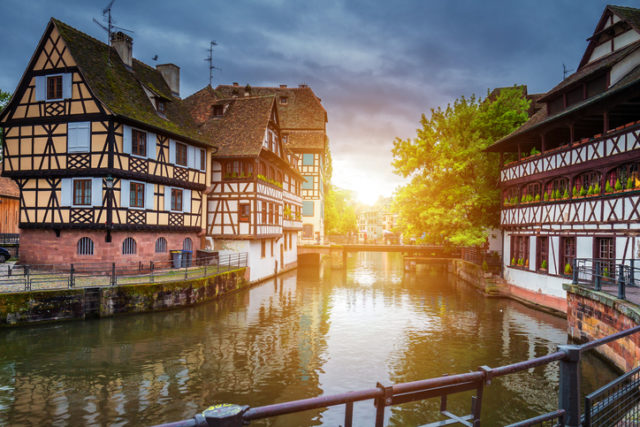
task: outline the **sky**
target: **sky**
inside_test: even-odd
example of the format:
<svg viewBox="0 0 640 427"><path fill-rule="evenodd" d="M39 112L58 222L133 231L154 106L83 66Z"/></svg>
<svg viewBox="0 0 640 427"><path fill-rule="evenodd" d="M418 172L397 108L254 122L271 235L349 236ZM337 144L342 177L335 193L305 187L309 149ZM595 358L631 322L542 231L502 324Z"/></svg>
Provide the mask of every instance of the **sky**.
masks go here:
<svg viewBox="0 0 640 427"><path fill-rule="evenodd" d="M300 0L183 0L179 2L155 0L115 0L111 12L116 25L133 31L133 56L148 64L172 62L181 68L181 96L186 97L207 85L209 80L207 57L210 41L215 41L213 86L238 82L242 85L267 86L308 84L321 99L328 114L327 132L333 159L333 185L355 191L360 201L371 204L380 196L390 196L405 180L393 173L391 149L395 138L415 138L422 114L429 115L432 108L444 107L462 95L484 97L490 88L526 84L530 93L546 92L563 79L563 65L574 71L607 2L594 0L399 0L389 1L339 0L308 1ZM110 0L0 0L0 59L0 89L13 93L50 18L54 17L105 42L107 33L91 20L103 21L102 10ZM640 8L640 0L626 0L615 4Z"/></svg>

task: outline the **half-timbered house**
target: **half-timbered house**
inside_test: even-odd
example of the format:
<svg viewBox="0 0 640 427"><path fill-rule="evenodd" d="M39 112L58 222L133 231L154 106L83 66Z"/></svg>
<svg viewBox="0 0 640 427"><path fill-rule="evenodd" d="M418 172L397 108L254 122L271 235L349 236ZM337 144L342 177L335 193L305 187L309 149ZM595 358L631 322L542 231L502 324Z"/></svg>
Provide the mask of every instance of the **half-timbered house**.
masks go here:
<svg viewBox="0 0 640 427"><path fill-rule="evenodd" d="M535 300L543 296L545 304L566 310L565 294L561 286L571 272L574 258L598 259L602 276L615 273L611 270L616 260L638 257L640 248L640 61L640 10L626 7L607 6L595 28L576 72L538 99L542 106L524 125L488 149L515 159L501 167L502 204L501 223L504 230L504 251L505 277L522 297Z"/></svg>
<svg viewBox="0 0 640 427"><path fill-rule="evenodd" d="M275 96L264 96L221 99L211 87L206 87L185 100L202 131L211 138L219 150L213 157L211 165L211 185L207 191L207 240L219 251L247 252L249 256L250 281L255 281L297 265L297 234L301 229L302 200L300 194L302 178L297 165L297 158L282 142L279 124L279 113Z"/></svg>
<svg viewBox="0 0 640 427"><path fill-rule="evenodd" d="M324 168L327 160L328 140L326 133L327 114L320 100L309 86L303 84L296 88L291 88L284 85L277 87L253 87L248 85L243 87L235 83L231 85L221 85L216 88L216 93L225 98L270 95L275 96L278 108L282 138L288 148L298 156L298 165L303 177L301 193L303 199L302 222L302 230L299 235L301 243L311 243L324 241L324 194L326 185Z"/></svg>
<svg viewBox="0 0 640 427"><path fill-rule="evenodd" d="M179 68L172 64L159 65L154 69L132 57L132 38L122 33L112 34L111 47L57 20L51 19L10 102L0 117L5 137L3 175L15 179L20 189L21 262L46 263L113 260L121 257L130 260L167 257L170 249L198 250L204 225L203 193L207 186L206 166L213 148L208 139L203 137L179 97Z"/></svg>

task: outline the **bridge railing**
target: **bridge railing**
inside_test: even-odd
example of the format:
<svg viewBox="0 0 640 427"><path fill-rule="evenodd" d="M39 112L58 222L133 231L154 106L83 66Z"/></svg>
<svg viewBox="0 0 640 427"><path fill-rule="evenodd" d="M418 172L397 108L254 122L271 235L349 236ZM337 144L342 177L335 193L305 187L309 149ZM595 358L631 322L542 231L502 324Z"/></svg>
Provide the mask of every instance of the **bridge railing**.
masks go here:
<svg viewBox="0 0 640 427"><path fill-rule="evenodd" d="M190 419L167 424L162 426L216 426L237 427L247 425L250 421L315 409L339 405L344 405L345 410L344 427L353 426L353 402L373 400L375 408L375 427L383 426L386 407L419 400L440 399L439 419L425 426L438 426L458 423L471 426L480 424L484 390L495 378L513 374L559 361L560 366L558 410L512 424L517 427L540 425L546 421L556 421L560 425L577 426L584 422L586 427L599 424L589 424L598 413L614 413L606 418L608 425L637 425L632 422L624 424L633 413L619 408L632 408L640 404L637 382L630 385L628 381L616 380L609 387L614 388L619 384L626 384L624 390L634 393L622 392L620 387L616 388L617 392L608 393L606 399L599 399L597 404L592 403L604 393L599 390L589 395L585 407L587 412L583 418L580 413L580 359L583 352L633 334L640 331L639 326L581 345L561 345L556 352L540 357L495 368L481 366L477 371L385 386L377 382L375 388L256 407L227 404L213 405ZM460 416L447 411L447 396L473 390L469 414Z"/></svg>

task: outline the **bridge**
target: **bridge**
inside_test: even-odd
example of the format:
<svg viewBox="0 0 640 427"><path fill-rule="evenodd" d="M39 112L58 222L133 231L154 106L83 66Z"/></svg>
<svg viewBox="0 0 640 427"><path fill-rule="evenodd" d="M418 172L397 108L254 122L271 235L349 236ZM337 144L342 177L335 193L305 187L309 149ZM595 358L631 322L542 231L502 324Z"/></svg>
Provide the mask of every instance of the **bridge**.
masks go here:
<svg viewBox="0 0 640 427"><path fill-rule="evenodd" d="M405 254L406 256L421 257L426 257L435 259L446 258L460 258L461 254L460 248L429 245L395 245L373 244L342 244L338 245L298 245L298 265L303 266L315 266L319 265L324 257L330 257L332 268L341 268L346 265L348 253L365 252L397 252Z"/></svg>

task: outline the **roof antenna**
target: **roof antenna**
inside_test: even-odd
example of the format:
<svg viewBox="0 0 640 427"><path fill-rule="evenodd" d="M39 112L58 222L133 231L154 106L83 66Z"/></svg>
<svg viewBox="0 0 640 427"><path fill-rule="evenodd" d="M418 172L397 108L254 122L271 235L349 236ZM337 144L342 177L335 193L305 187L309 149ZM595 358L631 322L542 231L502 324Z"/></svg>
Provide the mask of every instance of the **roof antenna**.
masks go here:
<svg viewBox="0 0 640 427"><path fill-rule="evenodd" d="M567 75L574 70L571 69L568 69L564 63L563 64L563 80L566 79Z"/></svg>
<svg viewBox="0 0 640 427"><path fill-rule="evenodd" d="M112 19L111 10L113 4L116 0L111 0L107 6L102 10L103 19L107 24L106 26L97 21L94 17L93 22L95 23L107 32L107 45L111 47L111 36L114 29L131 33L134 31L113 25L115 21ZM110 55L109 53L108 61L110 62Z"/></svg>
<svg viewBox="0 0 640 427"><path fill-rule="evenodd" d="M209 51L209 55L207 58L203 59L209 63L209 86L212 86L213 72L214 68L216 70L220 70L220 69L214 66L213 63L213 47L218 45L215 41L211 41L210 46L208 50Z"/></svg>

